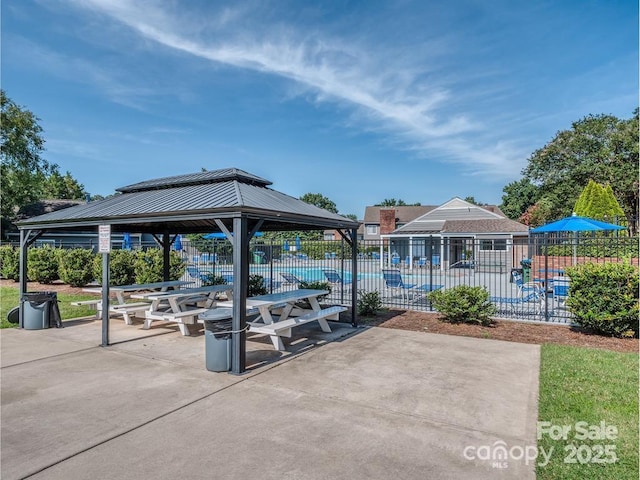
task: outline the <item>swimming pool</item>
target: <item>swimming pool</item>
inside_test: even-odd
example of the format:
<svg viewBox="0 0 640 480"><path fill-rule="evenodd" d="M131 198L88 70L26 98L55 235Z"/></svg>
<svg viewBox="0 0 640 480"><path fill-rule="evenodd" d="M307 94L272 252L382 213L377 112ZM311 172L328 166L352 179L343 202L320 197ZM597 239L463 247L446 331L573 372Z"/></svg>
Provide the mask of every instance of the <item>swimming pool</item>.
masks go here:
<svg viewBox="0 0 640 480"><path fill-rule="evenodd" d="M275 278L279 272L284 272L293 274L301 280L307 282L322 282L326 281L323 271L323 268L319 267L275 267L272 269L267 265L250 266L250 273L268 277L272 271ZM351 282L352 280L351 272L345 271L343 278L345 282ZM363 278L363 274L359 274L358 279ZM340 275L341 271L337 270Z"/></svg>

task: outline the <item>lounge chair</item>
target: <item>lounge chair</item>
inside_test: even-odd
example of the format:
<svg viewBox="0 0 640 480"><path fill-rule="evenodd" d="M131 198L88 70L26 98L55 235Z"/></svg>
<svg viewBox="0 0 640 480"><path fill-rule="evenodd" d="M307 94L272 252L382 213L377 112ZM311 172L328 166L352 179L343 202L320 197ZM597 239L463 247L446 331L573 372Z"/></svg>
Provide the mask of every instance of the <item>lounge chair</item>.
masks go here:
<svg viewBox="0 0 640 480"><path fill-rule="evenodd" d="M301 281L296 275L286 272L280 272L280 276L285 280L282 282L281 286L283 290L291 290L299 288Z"/></svg>
<svg viewBox="0 0 640 480"><path fill-rule="evenodd" d="M186 269L187 272L190 277L201 282L203 282L207 281L209 276L209 272L203 271L198 268L199 267L191 266L187 266Z"/></svg>
<svg viewBox="0 0 640 480"><path fill-rule="evenodd" d="M522 296L533 292L537 292L542 289L543 289L543 285L539 282L534 281L530 282L524 282L522 274L518 272L512 272L513 283L517 285L519 295Z"/></svg>
<svg viewBox="0 0 640 480"><path fill-rule="evenodd" d="M539 315L542 311L544 303L544 290L539 290L536 292L532 292L525 296L505 297L490 297L490 301L495 304L499 313L502 312L517 316L519 315Z"/></svg>
<svg viewBox="0 0 640 480"><path fill-rule="evenodd" d="M408 299L410 295L414 296L417 284L405 284L399 269L383 269L382 271L385 284L385 292L390 293L392 297L400 294L404 299Z"/></svg>
<svg viewBox="0 0 640 480"><path fill-rule="evenodd" d="M545 300L545 290L541 284L534 282L529 282L523 283L520 273L514 272L513 277L518 289L518 295L509 297L490 297L490 301L496 305L499 312L503 312L507 311L512 314L540 314L543 308ZM503 305L508 306L508 310L503 308Z"/></svg>
<svg viewBox="0 0 640 480"><path fill-rule="evenodd" d="M416 263L416 267L421 268L426 267L428 263L426 257L420 257Z"/></svg>
<svg viewBox="0 0 640 480"><path fill-rule="evenodd" d="M335 269L322 269L323 273L327 282L329 283L332 288L332 293L336 294L341 292L350 290L351 286L351 282L346 282L341 276Z"/></svg>

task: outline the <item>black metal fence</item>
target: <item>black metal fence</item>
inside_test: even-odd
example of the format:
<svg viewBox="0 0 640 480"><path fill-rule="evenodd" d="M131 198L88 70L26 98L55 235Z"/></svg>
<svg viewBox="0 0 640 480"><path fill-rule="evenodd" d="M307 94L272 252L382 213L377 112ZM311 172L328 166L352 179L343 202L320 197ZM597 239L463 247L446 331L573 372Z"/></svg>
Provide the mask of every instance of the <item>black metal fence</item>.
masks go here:
<svg viewBox="0 0 640 480"><path fill-rule="evenodd" d="M487 289L500 317L532 321L571 323L571 314L566 307L567 289L566 267L589 262L594 263L628 262L638 266L639 239L621 234L599 232L534 235L513 240L490 238L485 239L428 237L401 241L359 241L357 256L357 292L378 291L384 307L425 311L434 310L426 295L434 289L449 289L458 285L481 286ZM305 282L329 282L332 292L327 301L347 305L351 304L351 283L352 277L351 248L346 241L310 241L293 239L288 241L274 242L260 238L252 240L250 273L263 276L270 291L297 287L297 280ZM196 247L183 237L180 254L188 266L185 277L200 283L203 275L214 274L233 280L231 243L225 240L213 239ZM93 243L85 244L74 237L72 244L55 246L93 248ZM140 241L133 249L152 247Z"/></svg>
<svg viewBox="0 0 640 480"><path fill-rule="evenodd" d="M576 264L588 262L630 262L638 266L638 239L615 235L581 235L570 234L515 239L485 239L428 237L409 242L360 241L358 245L357 288L359 292L378 291L384 307L428 311L434 310L427 296L431 290L452 288L458 285L481 286L487 289L500 317L531 321L571 323L571 315L566 307L567 289L565 269ZM264 276L271 291L295 287L291 283L292 277L305 282L329 282L333 291L327 301L349 305L351 301L351 249L345 241L268 242L260 239L251 243L251 273ZM231 246L227 241L213 240L208 252L197 250L185 242L182 256L191 265L190 274L212 273L232 280Z"/></svg>

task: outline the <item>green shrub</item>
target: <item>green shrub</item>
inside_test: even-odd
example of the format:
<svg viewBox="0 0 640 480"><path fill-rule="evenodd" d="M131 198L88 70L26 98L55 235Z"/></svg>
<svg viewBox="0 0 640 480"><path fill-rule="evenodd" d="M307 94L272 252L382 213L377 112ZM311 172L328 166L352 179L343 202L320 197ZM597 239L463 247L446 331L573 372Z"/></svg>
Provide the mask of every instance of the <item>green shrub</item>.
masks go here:
<svg viewBox="0 0 640 480"><path fill-rule="evenodd" d="M59 279L59 258L61 254L61 250L46 246L38 248L30 248L28 252L28 263L27 267L29 279L44 284L50 284L54 281Z"/></svg>
<svg viewBox="0 0 640 480"><path fill-rule="evenodd" d="M205 279L203 279L202 284L203 286L218 285L223 285L227 284L227 280L222 276L213 274L214 273L207 274Z"/></svg>
<svg viewBox="0 0 640 480"><path fill-rule="evenodd" d="M9 245L0 247L0 270L4 278L16 281L19 281L19 249Z"/></svg>
<svg viewBox="0 0 640 480"><path fill-rule="evenodd" d="M638 317L639 313L638 300L638 290L639 286L638 269L628 264L609 263L611 264L585 264L567 268L566 273L571 278L570 293L566 304L575 317L576 322L600 334L615 336L638 336Z"/></svg>
<svg viewBox="0 0 640 480"><path fill-rule="evenodd" d="M358 291L359 297L357 303L357 310L359 315L366 316L375 316L382 307L382 304L378 290L369 292L363 291Z"/></svg>
<svg viewBox="0 0 640 480"><path fill-rule="evenodd" d="M164 280L163 275L163 251L155 248L136 252L136 257L134 262L135 272L135 283L139 284L160 282ZM169 259L170 261L169 274L170 280L177 280L181 278L184 273L186 266L177 252L171 250Z"/></svg>
<svg viewBox="0 0 640 480"><path fill-rule="evenodd" d="M331 295L332 288L328 282L316 281L309 282L301 281L299 285L299 289L304 289L327 290ZM325 299L328 295L317 296L318 301Z"/></svg>
<svg viewBox="0 0 640 480"><path fill-rule="evenodd" d="M62 281L72 286L79 287L87 284L94 280L93 264L95 255L91 250L78 248L76 249L63 250L59 257L59 276Z"/></svg>
<svg viewBox="0 0 640 480"><path fill-rule="evenodd" d="M429 293L428 298L439 313L443 316L443 320L452 323L477 323L481 325L488 325L492 323L490 316L494 314L496 310L494 305L489 300L489 293L485 287L478 286L474 287L464 285L460 285L450 289L444 290L437 290Z"/></svg>
<svg viewBox="0 0 640 480"><path fill-rule="evenodd" d="M248 287L248 291L247 296L250 297L267 294L268 292L265 285L263 276L257 275L249 275Z"/></svg>
<svg viewBox="0 0 640 480"><path fill-rule="evenodd" d="M129 285L136 283L136 273L135 268L136 252L128 250L112 250L109 258L110 268L110 285ZM94 262L94 275L96 280L102 284L102 255L97 255Z"/></svg>

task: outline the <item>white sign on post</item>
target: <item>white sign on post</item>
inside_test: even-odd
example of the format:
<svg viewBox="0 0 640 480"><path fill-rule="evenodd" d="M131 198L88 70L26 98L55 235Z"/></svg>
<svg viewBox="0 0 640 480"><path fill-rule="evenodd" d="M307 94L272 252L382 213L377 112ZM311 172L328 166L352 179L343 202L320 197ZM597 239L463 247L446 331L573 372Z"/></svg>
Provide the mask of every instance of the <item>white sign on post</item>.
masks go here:
<svg viewBox="0 0 640 480"><path fill-rule="evenodd" d="M99 225L99 253L110 253L111 249L111 225Z"/></svg>

